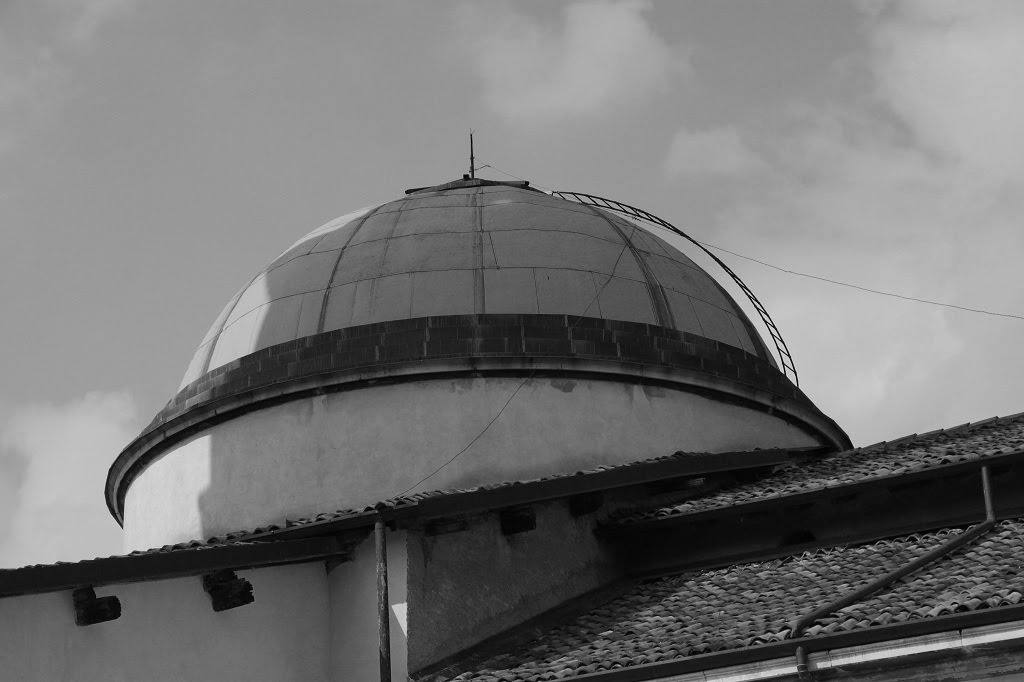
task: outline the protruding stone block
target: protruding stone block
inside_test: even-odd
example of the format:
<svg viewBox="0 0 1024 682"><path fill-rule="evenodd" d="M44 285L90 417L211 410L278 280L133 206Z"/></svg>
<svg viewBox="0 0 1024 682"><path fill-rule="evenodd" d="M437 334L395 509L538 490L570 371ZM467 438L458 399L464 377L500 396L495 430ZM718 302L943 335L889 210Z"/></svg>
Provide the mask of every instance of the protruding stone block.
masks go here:
<svg viewBox="0 0 1024 682"><path fill-rule="evenodd" d="M214 612L219 612L246 605L254 601L252 584L246 579L238 578L233 571L223 571L203 576L203 588L210 596Z"/></svg>
<svg viewBox="0 0 1024 682"><path fill-rule="evenodd" d="M76 625L81 626L91 625L103 622L115 620L121 616L121 605L119 599L115 596L97 597L92 586L73 591L73 597Z"/></svg>
<svg viewBox="0 0 1024 682"><path fill-rule="evenodd" d="M532 507L514 507L502 510L499 514L502 533L505 535L511 535L534 530L536 527L536 516Z"/></svg>

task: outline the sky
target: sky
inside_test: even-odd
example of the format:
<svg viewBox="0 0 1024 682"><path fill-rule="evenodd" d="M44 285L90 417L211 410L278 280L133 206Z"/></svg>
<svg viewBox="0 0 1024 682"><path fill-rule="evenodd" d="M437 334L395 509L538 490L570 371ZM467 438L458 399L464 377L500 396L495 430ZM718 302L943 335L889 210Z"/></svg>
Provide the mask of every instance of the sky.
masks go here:
<svg viewBox="0 0 1024 682"><path fill-rule="evenodd" d="M467 132L473 128L482 178L525 178L542 188L588 192L642 207L704 242L782 268L912 297L1023 317L1024 191L1024 2L822 2L818 0L523 2L270 2L262 0L0 0L0 496L0 567L117 554L121 533L103 505L103 481L112 460L174 393L193 352L222 306L261 266L306 232L345 212L402 196L404 189L454 180L468 169ZM800 277L718 250L767 306L793 353L803 390L860 445L1024 410L1024 320L906 301ZM714 265L687 246L683 249L722 279Z"/></svg>

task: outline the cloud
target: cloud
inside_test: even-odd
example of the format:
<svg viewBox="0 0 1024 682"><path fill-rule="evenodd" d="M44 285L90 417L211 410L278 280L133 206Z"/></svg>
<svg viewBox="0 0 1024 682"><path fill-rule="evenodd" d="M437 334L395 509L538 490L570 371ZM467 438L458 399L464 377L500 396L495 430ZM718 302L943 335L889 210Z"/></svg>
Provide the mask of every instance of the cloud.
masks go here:
<svg viewBox="0 0 1024 682"><path fill-rule="evenodd" d="M1014 0L1002 2L970 3L942 1L912 2L899 6L893 16L882 18L872 35L876 57L873 65L880 96L909 126L920 144L945 156L987 182L1009 181L1018 186L1024 175L1024 91L1020 87L1020 75L1024 70L1024 5Z"/></svg>
<svg viewBox="0 0 1024 682"><path fill-rule="evenodd" d="M106 471L114 457L137 432L138 416L133 399L125 392L90 392L82 398L62 405L36 404L14 409L0 432L0 480L6 481L4 516L7 525L0 527L0 566L13 566L88 558L121 553L121 530L106 510L103 493Z"/></svg>
<svg viewBox="0 0 1024 682"><path fill-rule="evenodd" d="M669 151L664 164L668 175L705 176L737 175L760 170L765 166L758 155L746 145L734 127L725 127L693 132L684 127L675 134L669 146Z"/></svg>
<svg viewBox="0 0 1024 682"><path fill-rule="evenodd" d="M1018 4L926 3L881 6L867 15L865 50L853 61L861 68L826 99L804 98L758 116L757 122L707 133L678 133L665 159L666 175L680 171L679 146L695 159L682 171L717 177L713 233L699 235L716 244L788 268L911 296L1019 314L1024 304L1016 255L1024 251L1024 233L1019 228L1024 174L1024 95L1014 83L1024 64L1024 13ZM919 431L1024 409L1018 387L1024 379L1024 365L1008 360L1024 340L1024 323L885 298L783 275L725 255L766 304L791 346L805 391L861 444ZM721 169L696 160L722 149L747 150L757 148L769 173L723 176ZM856 71L847 58L840 68Z"/></svg>
<svg viewBox="0 0 1024 682"><path fill-rule="evenodd" d="M68 34L73 41L80 45L87 44L93 40L101 28L117 19L129 11L137 4L137 0L76 0L70 3L63 0L59 3L69 11L69 29Z"/></svg>
<svg viewBox="0 0 1024 682"><path fill-rule="evenodd" d="M463 31L471 37L470 55L477 68L485 103L496 113L511 120L532 123L596 116L631 102L641 101L670 89L675 79L689 72L689 64L685 50L667 43L655 33L644 15L650 8L650 3L628 0L623 2L576 2L564 7L561 27L555 28L508 8L485 12L474 5L462 7L460 14Z"/></svg>
<svg viewBox="0 0 1024 682"><path fill-rule="evenodd" d="M55 118L72 84L75 64L87 50L96 44L96 38L100 30L124 15L137 4L137 0L15 0L8 3L0 3L0 153L12 150L20 139Z"/></svg>

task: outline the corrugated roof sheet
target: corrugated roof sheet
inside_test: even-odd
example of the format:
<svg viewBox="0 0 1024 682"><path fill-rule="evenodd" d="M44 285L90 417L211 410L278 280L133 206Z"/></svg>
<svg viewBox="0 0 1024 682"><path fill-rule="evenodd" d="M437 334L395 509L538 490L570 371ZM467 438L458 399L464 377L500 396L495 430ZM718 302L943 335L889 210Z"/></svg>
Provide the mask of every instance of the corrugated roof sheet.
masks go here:
<svg viewBox="0 0 1024 682"><path fill-rule="evenodd" d="M994 456L1024 447L1024 413L903 438L816 459L784 468L767 478L728 487L710 495L674 504L631 511L616 517L615 523L626 524L674 517L809 492L837 486L902 475L954 463Z"/></svg>
<svg viewBox="0 0 1024 682"><path fill-rule="evenodd" d="M789 634L789 621L905 564L963 531L956 528L854 546L819 550L776 560L682 574L638 583L621 596L547 632L517 649L494 657L450 679L462 680L534 682L664 661L781 640ZM811 624L807 637L947 614L1017 604L1024 593L1024 519L1003 521L982 537L867 599Z"/></svg>

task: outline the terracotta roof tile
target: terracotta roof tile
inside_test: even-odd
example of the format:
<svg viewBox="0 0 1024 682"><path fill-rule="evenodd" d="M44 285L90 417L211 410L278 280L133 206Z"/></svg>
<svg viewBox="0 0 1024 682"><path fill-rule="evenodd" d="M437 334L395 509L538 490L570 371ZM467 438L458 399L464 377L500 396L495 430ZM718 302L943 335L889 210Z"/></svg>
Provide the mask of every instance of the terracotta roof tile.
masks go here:
<svg viewBox="0 0 1024 682"><path fill-rule="evenodd" d="M547 632L516 649L494 657L449 680L546 680L779 641L789 636L789 623L795 618L897 568L964 531L955 528L936 532L902 537L859 546L825 549L776 560L683 574L638 583L621 596ZM811 624L805 636L815 636L961 612L1018 604L1024 596L1024 520L1003 521L981 538L873 596Z"/></svg>
<svg viewBox="0 0 1024 682"><path fill-rule="evenodd" d="M95 557L100 559L191 550L257 539L264 540L261 536L289 528L339 520L373 512L376 504L359 508L346 508L305 517L286 519L281 524L269 524L251 529L231 531L203 540L194 540L143 550L135 550L126 555L115 555L111 557ZM603 472L633 469L669 461L681 461L696 455L705 455L709 453L693 453L678 452L671 454L622 464L598 466L590 469L530 479L502 482L461 489L441 489L407 494L382 501L387 507L393 509L411 506L426 500L463 494L502 489L539 482L570 478ZM6 570L17 570L48 565L59 565L94 560L85 559L74 562L57 561L52 564L35 564L12 568L0 568L0 576Z"/></svg>
<svg viewBox="0 0 1024 682"><path fill-rule="evenodd" d="M614 519L615 523L626 524L679 516L869 480L902 475L949 464L993 456L1024 448L1024 413L1008 417L988 419L984 421L907 437L780 468L770 477L753 482L738 484L709 495L675 504L625 512Z"/></svg>
<svg viewBox="0 0 1024 682"><path fill-rule="evenodd" d="M373 512L376 504L359 508L346 508L305 517L286 519L281 524L269 524L251 529L231 531L203 540L192 540L150 549L133 551L128 554L95 558L102 559L149 554L184 551L252 540L266 540L262 536L285 529L345 519ZM710 453L695 453L677 452L672 454L615 465L601 465L590 469L529 479L503 482L459 489L442 489L412 493L383 500L383 504L392 509L411 506L429 499L508 488L540 482L564 479L610 471L629 470L671 461L682 461L697 455L706 455ZM95 559L84 559L76 562L57 561L52 564L35 564L12 568L0 568L0 576L6 571L61 564L80 563Z"/></svg>

